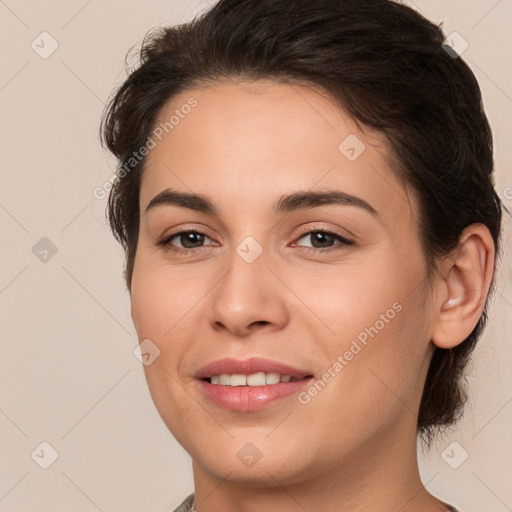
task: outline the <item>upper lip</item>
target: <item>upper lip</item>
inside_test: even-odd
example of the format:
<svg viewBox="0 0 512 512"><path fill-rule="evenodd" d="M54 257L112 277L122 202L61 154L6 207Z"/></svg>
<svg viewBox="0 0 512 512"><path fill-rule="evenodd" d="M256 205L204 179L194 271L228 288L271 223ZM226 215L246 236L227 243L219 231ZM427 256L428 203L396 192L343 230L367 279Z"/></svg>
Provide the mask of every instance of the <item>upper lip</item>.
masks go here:
<svg viewBox="0 0 512 512"><path fill-rule="evenodd" d="M289 375L293 378L301 379L308 376L312 376L311 372L299 369L278 361L268 359L259 357L253 357L245 360L240 360L229 358L220 359L207 364L200 369L196 374L196 378L201 379L209 378L213 375L230 374L236 374L249 375L260 372L276 372L282 375Z"/></svg>

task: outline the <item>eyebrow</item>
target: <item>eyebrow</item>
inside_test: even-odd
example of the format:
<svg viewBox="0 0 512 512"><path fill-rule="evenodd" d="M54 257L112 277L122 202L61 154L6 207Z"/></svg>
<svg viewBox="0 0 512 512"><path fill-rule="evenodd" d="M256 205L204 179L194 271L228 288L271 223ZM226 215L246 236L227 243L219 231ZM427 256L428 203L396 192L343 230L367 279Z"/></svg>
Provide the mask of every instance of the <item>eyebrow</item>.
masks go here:
<svg viewBox="0 0 512 512"><path fill-rule="evenodd" d="M308 209L326 205L334 205L336 204L354 206L364 209L373 215L377 216L378 212L366 201L356 196L351 195L341 191L332 190L330 191L299 191L280 197L278 201L273 204L273 213L277 215L303 209ZM145 213L157 207L165 205L177 206L194 210L208 214L218 216L218 210L212 201L208 196L200 194L186 192L182 192L170 189L165 189L157 195L151 200L146 208Z"/></svg>

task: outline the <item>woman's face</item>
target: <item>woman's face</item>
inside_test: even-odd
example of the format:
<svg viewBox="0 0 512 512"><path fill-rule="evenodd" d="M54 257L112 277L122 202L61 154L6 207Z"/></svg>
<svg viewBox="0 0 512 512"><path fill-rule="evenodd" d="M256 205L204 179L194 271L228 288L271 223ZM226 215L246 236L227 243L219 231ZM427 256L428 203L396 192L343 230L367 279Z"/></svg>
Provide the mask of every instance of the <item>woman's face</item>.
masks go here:
<svg viewBox="0 0 512 512"><path fill-rule="evenodd" d="M365 453L385 457L393 450L411 450L415 445L416 414L431 354L430 336L433 320L426 291L426 267L418 236L415 198L400 185L387 162L388 150L380 134L364 132L325 97L310 89L262 80L252 84L227 82L180 93L162 114L162 123L177 115L157 137L147 159L140 191L140 229L131 290L133 324L148 354L144 370L154 402L166 425L203 471L220 478L273 484L297 482L336 468L355 468ZM205 201L177 201L170 194L147 209L152 200L164 191L200 195ZM222 377L217 385L202 379L219 373L254 375L244 387L244 377ZM243 363L231 366L204 367L227 358ZM273 383L283 375L296 373L297 381Z"/></svg>

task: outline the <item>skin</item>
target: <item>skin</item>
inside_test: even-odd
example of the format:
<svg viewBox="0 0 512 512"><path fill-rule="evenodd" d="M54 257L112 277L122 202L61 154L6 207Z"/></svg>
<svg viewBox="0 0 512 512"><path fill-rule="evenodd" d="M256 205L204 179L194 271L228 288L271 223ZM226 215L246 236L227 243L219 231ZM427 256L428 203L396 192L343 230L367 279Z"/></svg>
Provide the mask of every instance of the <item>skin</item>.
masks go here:
<svg viewBox="0 0 512 512"><path fill-rule="evenodd" d="M493 244L487 229L479 224L468 227L456 252L441 261L431 289L426 282L426 264L418 236L416 196L398 182L388 163L390 154L383 136L360 127L325 96L310 88L262 80L253 83L228 81L180 93L161 113L165 120L193 95L199 105L152 149L147 159L140 189L141 221L131 289L132 318L140 340L148 338L160 349L160 356L144 369L151 396L166 426L192 457L197 511L201 512L312 511L441 511L447 508L426 491L420 479L416 455L416 420L424 381L435 344L444 348L461 343L474 327L483 307L493 269ZM268 357L308 371L318 378L347 350L362 331L375 323L396 302L403 307L308 404L302 404L292 395L260 411L240 412L223 409L206 399L194 375L204 364L220 358ZM298 191L339 190L363 199L377 211L376 215L354 205L325 205L274 216L271 205L283 195ZM208 195L219 210L218 216L166 204L144 212L151 199L167 188ZM184 254L175 253L156 242L185 229L207 233ZM352 162L337 148L349 134L355 134L367 148ZM248 235L255 239L264 252L249 264L235 250ZM262 455L253 467L244 466L236 454L250 441ZM355 242L349 246L332 237L319 245L318 238L306 232L324 228ZM168 246L185 247L187 240L177 235Z"/></svg>

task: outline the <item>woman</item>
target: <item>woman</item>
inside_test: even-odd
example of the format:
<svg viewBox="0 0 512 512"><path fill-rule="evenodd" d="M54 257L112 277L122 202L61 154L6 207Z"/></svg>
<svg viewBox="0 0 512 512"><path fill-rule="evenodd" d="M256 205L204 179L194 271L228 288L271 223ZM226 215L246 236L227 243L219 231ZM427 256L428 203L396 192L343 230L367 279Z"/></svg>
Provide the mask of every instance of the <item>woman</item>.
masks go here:
<svg viewBox="0 0 512 512"><path fill-rule="evenodd" d="M465 396L460 377L485 324L487 300L493 283L501 222L501 203L493 187L492 137L475 77L454 48L445 46L442 31L407 6L385 0L222 0L190 23L153 32L143 43L140 67L132 72L109 103L102 125L103 141L120 163L109 199L109 220L114 234L126 251L125 279L131 296L132 318L145 356L144 369L152 398L165 424L193 459L194 491L177 510L219 511L443 511L456 509L427 492L419 476L416 454L417 435L428 445L438 428L452 424L461 416Z"/></svg>

